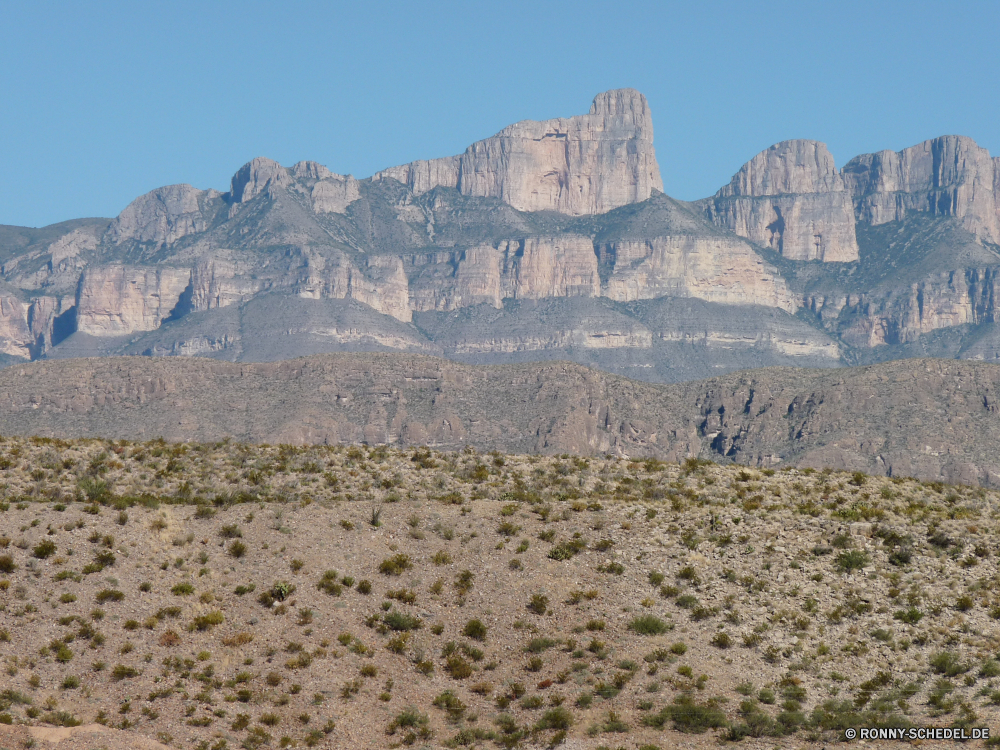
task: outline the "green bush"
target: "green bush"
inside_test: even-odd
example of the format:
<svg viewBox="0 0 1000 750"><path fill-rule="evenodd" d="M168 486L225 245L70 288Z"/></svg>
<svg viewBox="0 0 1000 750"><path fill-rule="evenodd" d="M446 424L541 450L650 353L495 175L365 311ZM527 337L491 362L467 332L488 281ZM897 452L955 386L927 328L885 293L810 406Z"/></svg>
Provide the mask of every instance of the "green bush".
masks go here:
<svg viewBox="0 0 1000 750"><path fill-rule="evenodd" d="M870 559L867 553L861 550L847 550L842 552L835 558L834 565L837 570L846 573L866 567L870 564Z"/></svg>
<svg viewBox="0 0 1000 750"><path fill-rule="evenodd" d="M546 612L549 604L549 600L546 596L539 594L533 594L526 608L531 612L537 615L544 615Z"/></svg>
<svg viewBox="0 0 1000 750"><path fill-rule="evenodd" d="M643 723L647 725L662 728L668 721L672 721L676 730L687 733L703 733L709 729L725 727L727 723L725 715L720 708L717 701L711 700L704 703L698 703L690 693L682 693L675 698L673 704L663 708L659 713L644 717Z"/></svg>
<svg viewBox="0 0 1000 750"><path fill-rule="evenodd" d="M932 670L936 673L951 677L967 672L971 668L971 664L963 663L957 653L949 651L942 651L934 654L930 657L929 664Z"/></svg>
<svg viewBox="0 0 1000 750"><path fill-rule="evenodd" d="M400 553L392 557L384 559L379 566L379 572L385 575L399 576L405 571L412 568L412 562L408 555Z"/></svg>
<svg viewBox="0 0 1000 750"><path fill-rule="evenodd" d="M214 627L223 623L225 618L220 611L215 610L199 616L195 617L188 629L190 630L205 631L210 630Z"/></svg>
<svg viewBox="0 0 1000 750"><path fill-rule="evenodd" d="M487 627L478 619L470 619L467 623L462 632L467 637L479 641L485 641L487 633Z"/></svg>
<svg viewBox="0 0 1000 750"><path fill-rule="evenodd" d="M672 629L667 623L654 615L650 614L646 614L635 618L630 622L629 627L633 632L642 635L659 635L667 632Z"/></svg>
<svg viewBox="0 0 1000 750"><path fill-rule="evenodd" d="M119 681L139 676L140 672L134 668L123 664L118 664L112 670L111 675L114 681Z"/></svg>
<svg viewBox="0 0 1000 750"><path fill-rule="evenodd" d="M43 540L33 548L33 557L40 559L46 559L56 552L57 546L50 540Z"/></svg>
<svg viewBox="0 0 1000 750"><path fill-rule="evenodd" d="M923 613L915 607L912 606L905 610L899 610L894 613L893 618L906 624L915 625L924 617Z"/></svg>
<svg viewBox="0 0 1000 750"><path fill-rule="evenodd" d="M390 629L398 632L415 630L420 629L423 625L422 621L418 617L405 613L394 610L383 615L383 623Z"/></svg>

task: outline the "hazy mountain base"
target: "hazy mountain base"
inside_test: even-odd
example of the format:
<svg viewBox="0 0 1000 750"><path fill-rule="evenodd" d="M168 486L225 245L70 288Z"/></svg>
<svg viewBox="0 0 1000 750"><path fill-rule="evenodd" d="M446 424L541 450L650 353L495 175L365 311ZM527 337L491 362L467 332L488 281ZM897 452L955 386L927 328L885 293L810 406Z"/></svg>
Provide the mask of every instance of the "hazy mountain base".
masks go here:
<svg viewBox="0 0 1000 750"><path fill-rule="evenodd" d="M216 440L228 437L255 442L417 445L557 454L648 456L673 460L703 457L765 467L786 465L856 469L872 473L993 486L1000 485L1000 366L949 360L908 360L842 370L763 369L694 382L660 385L638 382L565 362L477 367L413 354L332 354L276 363L226 363L197 358L113 358L54 361L19 365L0 372L0 433L62 437L93 436L135 439Z"/></svg>
<svg viewBox="0 0 1000 750"><path fill-rule="evenodd" d="M996 491L807 470L753 471L688 461L683 465L642 462L350 448L1 439L0 655L5 675L0 697L0 722L69 726L90 720L177 747L477 747L716 747L723 738L742 748L797 748L837 741L849 726L997 726L999 643L992 622L999 617ZM67 747L156 747L113 730L63 739ZM55 741L59 730L0 726L0 742Z"/></svg>

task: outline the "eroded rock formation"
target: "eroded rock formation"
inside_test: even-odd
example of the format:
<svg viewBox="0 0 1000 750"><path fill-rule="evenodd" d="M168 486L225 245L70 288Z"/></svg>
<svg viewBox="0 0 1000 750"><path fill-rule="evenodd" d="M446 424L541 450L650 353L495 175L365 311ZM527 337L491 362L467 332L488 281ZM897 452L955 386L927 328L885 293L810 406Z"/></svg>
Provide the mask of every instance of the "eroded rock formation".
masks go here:
<svg viewBox="0 0 1000 750"><path fill-rule="evenodd" d="M844 168L844 176L855 197L859 219L875 225L901 220L910 212L921 212L958 218L973 235L1000 245L1000 157L992 158L987 150L979 146L970 138L959 136L945 136L927 141L899 152L886 151L854 157Z"/></svg>
<svg viewBox="0 0 1000 750"><path fill-rule="evenodd" d="M762 152L742 167L729 184L721 189L708 204L708 213L713 222L761 246L770 248L791 260L837 262L854 261L859 259L852 197L825 144L806 140L793 140L777 144Z"/></svg>
<svg viewBox="0 0 1000 750"><path fill-rule="evenodd" d="M417 195L438 186L457 188L463 195L498 198L521 211L556 211L575 216L604 213L618 207L648 199L654 190L664 190L653 146L652 120L646 97L632 89L621 89L598 94L587 115L543 121L523 121L507 127L492 137L472 144L462 156L410 163L375 174L375 179L393 178L405 184Z"/></svg>

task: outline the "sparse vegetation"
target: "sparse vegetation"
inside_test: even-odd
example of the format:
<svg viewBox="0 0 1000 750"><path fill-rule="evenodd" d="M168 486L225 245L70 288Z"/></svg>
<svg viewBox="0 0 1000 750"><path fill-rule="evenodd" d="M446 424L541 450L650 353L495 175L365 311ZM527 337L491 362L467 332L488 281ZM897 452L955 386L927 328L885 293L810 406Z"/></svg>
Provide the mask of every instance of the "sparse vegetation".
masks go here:
<svg viewBox="0 0 1000 750"><path fill-rule="evenodd" d="M390 744L427 743L461 747L557 746L573 738L639 747L684 745L681 733L714 732L719 740L791 735L796 746L836 742L843 727L894 721L988 722L1000 700L994 627L1000 608L995 589L997 493L985 490L845 474L606 459L493 456L373 447L128 444L80 441L64 448L81 472L98 465L90 495L70 468L46 479L48 492L68 481L58 502L30 494L39 481L7 469L0 552L0 720L64 722L100 720L146 732L168 720L177 741L211 749L229 729L243 748L337 745L346 741L330 717L358 732L357 718L388 707ZM28 441L0 437L0 457L19 449L21 463L61 465ZM111 704L109 685L120 682L131 701ZM376 526L370 522L371 497L386 497ZM328 694L308 686L343 673ZM871 664L905 664L905 670L872 674Z"/></svg>

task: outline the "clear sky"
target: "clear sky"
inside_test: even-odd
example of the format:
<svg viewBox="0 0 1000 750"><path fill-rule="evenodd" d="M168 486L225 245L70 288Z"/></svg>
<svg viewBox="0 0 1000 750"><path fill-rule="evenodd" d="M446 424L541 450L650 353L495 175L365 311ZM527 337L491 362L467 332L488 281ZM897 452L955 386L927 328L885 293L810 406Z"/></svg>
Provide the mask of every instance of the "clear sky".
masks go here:
<svg viewBox="0 0 1000 750"><path fill-rule="evenodd" d="M255 155L269 156L288 166L301 159L317 160L336 172L364 177L393 164L454 154L514 121L584 114L598 91L629 86L646 93L653 111L656 148L667 194L686 200L711 195L752 155L781 139L810 138L827 142L839 166L858 153L905 147L941 134L965 134L1000 156L1000 2L805 2L544 2L251 2L89 2L0 0L0 223L36 226L84 216L114 216L135 197L160 185L185 182L226 191L232 173Z"/></svg>

